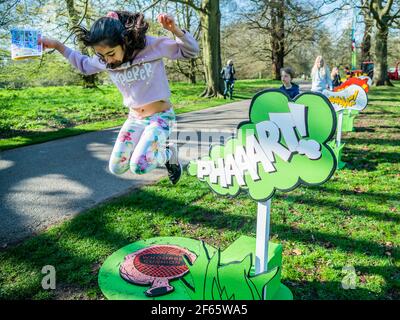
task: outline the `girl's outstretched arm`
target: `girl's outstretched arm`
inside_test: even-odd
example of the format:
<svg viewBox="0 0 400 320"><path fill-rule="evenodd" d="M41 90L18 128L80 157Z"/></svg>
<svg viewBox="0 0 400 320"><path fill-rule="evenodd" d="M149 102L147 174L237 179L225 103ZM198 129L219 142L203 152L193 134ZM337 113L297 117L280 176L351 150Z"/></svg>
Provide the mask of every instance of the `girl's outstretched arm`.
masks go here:
<svg viewBox="0 0 400 320"><path fill-rule="evenodd" d="M42 43L44 49L55 49L61 53L69 62L72 65L76 68L82 73L88 75L97 73L106 70L106 65L100 62L99 57L90 57L82 54L77 51L73 50L62 43L60 41L49 38L42 37L38 40L39 44Z"/></svg>
<svg viewBox="0 0 400 320"><path fill-rule="evenodd" d="M158 23L159 22L163 28L173 33L177 37L176 41L167 37L162 37L156 38L154 44L154 48L160 52L162 56L172 59L188 59L197 57L200 50L198 43L189 32L181 30L176 24L173 17L164 13L162 13L157 16Z"/></svg>
<svg viewBox="0 0 400 320"><path fill-rule="evenodd" d="M42 37L38 39L38 44L42 44L43 45L43 49L55 49L61 53L62 54L64 54L64 52L67 47L59 41L57 40L45 37Z"/></svg>

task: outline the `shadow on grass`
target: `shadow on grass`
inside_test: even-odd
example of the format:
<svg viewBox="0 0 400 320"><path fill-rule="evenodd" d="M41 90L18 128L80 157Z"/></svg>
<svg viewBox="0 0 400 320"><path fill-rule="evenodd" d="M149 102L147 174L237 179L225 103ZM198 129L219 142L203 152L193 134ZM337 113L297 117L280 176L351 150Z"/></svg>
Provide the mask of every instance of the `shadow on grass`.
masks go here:
<svg viewBox="0 0 400 320"><path fill-rule="evenodd" d="M387 163L392 164L396 164L400 162L400 153L394 152L375 152L367 150L359 150L347 148L344 152L342 160L347 163L346 167L350 170L365 171L376 171L379 164ZM356 138L353 142L357 141Z"/></svg>
<svg viewBox="0 0 400 320"><path fill-rule="evenodd" d="M356 279L356 285L354 289L344 289L341 282L337 281L305 281L283 280L282 283L286 285L292 292L295 300L355 300L398 299L399 297L398 293L392 291L386 285L383 289L391 292L388 295L383 297L379 294L360 287Z"/></svg>
<svg viewBox="0 0 400 320"><path fill-rule="evenodd" d="M374 102L383 102L381 101L388 102L394 102L392 103L400 104L400 98L389 98L375 97L377 98L373 97L375 98L369 98L368 101L369 103Z"/></svg>
<svg viewBox="0 0 400 320"><path fill-rule="evenodd" d="M376 125L377 128L390 129L395 129L400 130L400 126L396 125L394 126L380 125Z"/></svg>
<svg viewBox="0 0 400 320"><path fill-rule="evenodd" d="M371 145L375 145L396 146L400 146L400 140L390 139L373 139L354 137L356 138L346 138L344 142L348 144L349 145L365 145L363 146Z"/></svg>
<svg viewBox="0 0 400 320"><path fill-rule="evenodd" d="M371 128L361 127L354 127L354 131L357 132L375 132L375 129Z"/></svg>
<svg viewBox="0 0 400 320"><path fill-rule="evenodd" d="M60 128L56 128L40 131L42 130L16 130L12 129L5 131L0 135L0 139L13 138L22 138L33 139L46 135L54 135L61 132L70 132L79 131L83 132L86 130L76 128L73 126L65 126L67 127Z"/></svg>
<svg viewBox="0 0 400 320"><path fill-rule="evenodd" d="M53 131L23 131L23 133L19 132L14 136L10 136L6 137L10 141L0 143L0 150L7 150L22 146L23 145L31 145L45 142L86 133L91 132L96 130L85 129L70 127L72 128L65 128Z"/></svg>
<svg viewBox="0 0 400 320"><path fill-rule="evenodd" d="M355 239L343 235L321 232L314 230L308 230L282 224L272 224L272 230L279 235L279 238L290 241L297 241L302 242L305 244L313 244L330 249L335 248L351 253L356 252L371 256L383 258L385 257L385 246L377 243L365 240ZM399 257L400 252L398 248L394 248L392 252L393 257Z"/></svg>
<svg viewBox="0 0 400 320"><path fill-rule="evenodd" d="M388 297L396 300L400 300L400 269L394 265L382 267L383 266L375 266L355 265L354 267L356 271L361 273L363 275L378 275L385 279L385 285L382 289L388 293Z"/></svg>
<svg viewBox="0 0 400 320"><path fill-rule="evenodd" d="M0 299L22 299L31 297L42 290L40 283L41 279L40 270L44 265L53 265L57 271L57 281L64 284L77 284L83 288L97 288L97 270L93 271L94 266L102 264L108 255L122 247L137 240L151 237L159 236L157 221L146 221L149 225L147 230L144 226L141 230L132 226L123 226L119 229L112 228L108 225L113 217L104 212L123 210L126 207L139 209L143 212L154 212L158 216L174 218L175 224L179 221L189 224L195 228L199 225L221 232L222 229L228 229L241 234L251 234L255 232L256 216L246 217L224 213L220 210L214 210L201 206L189 204L190 200L180 201L172 198L160 197L157 193L144 190L140 190L130 195L91 210L69 221L64 225L56 228L29 240L0 254L0 261L8 261L17 266L22 265L23 271L29 273L38 272L35 281L30 281L28 285L23 287L17 285L6 292L0 291ZM385 249L378 243L353 238L342 235L320 232L313 230L301 229L281 224L272 224L272 230L281 239L319 245L325 247L328 242L329 248L334 247L350 253L357 252L376 257L382 257ZM177 236L185 236L185 230L181 230L170 235ZM319 201L318 205L333 206L333 202L328 204ZM81 248L83 242L88 246L93 246L93 249ZM393 250L393 257L399 256L397 250ZM318 289L321 284L317 282L313 285ZM306 200L306 204L317 205ZM329 292L330 288L325 287L325 291ZM163 230L164 236L169 230ZM383 298L387 293L381 293ZM109 207L105 211L104 206ZM131 218L136 215L130 214Z"/></svg>
<svg viewBox="0 0 400 320"><path fill-rule="evenodd" d="M333 194L339 197L344 195L356 197L367 197L369 201L381 202L382 200L387 201L400 200L400 194L395 195L391 194L387 194L379 192L359 192L348 190L337 190L331 189L326 185L321 185L323 186L309 187L310 188L315 188L315 190L317 190L321 192L325 192Z"/></svg>
<svg viewBox="0 0 400 320"><path fill-rule="evenodd" d="M380 116L389 114L393 114L397 115L398 113L399 112L388 111L390 110L374 111L367 111L368 109L364 111L363 112L363 116L370 115L378 115Z"/></svg>
<svg viewBox="0 0 400 320"><path fill-rule="evenodd" d="M0 139L6 139L16 137L20 137L25 135L30 136L28 135L33 135L37 133L43 134L45 132L27 130L7 129L3 127L1 128L0 129Z"/></svg>
<svg viewBox="0 0 400 320"><path fill-rule="evenodd" d="M44 115L45 118L42 120L46 120L48 129L43 131L38 130L34 130L16 129L5 127L0 127L0 139L7 139L17 137L34 137L48 134L54 131L54 132L65 129L70 129L77 124L70 119L58 114L53 114L49 115Z"/></svg>
<svg viewBox="0 0 400 320"><path fill-rule="evenodd" d="M252 99L253 95L249 93L248 95L234 95L233 97L234 99L232 100L226 100L229 101L234 101L235 98L236 99Z"/></svg>
<svg viewBox="0 0 400 320"><path fill-rule="evenodd" d="M353 206L348 206L340 204L337 200L331 200L325 199L323 200L304 197L304 195L294 196L296 195L290 195L290 199L296 203L302 203L312 207L321 208L321 207L328 208L335 210L340 210L348 215L368 217L376 220L400 223L400 217L397 213L374 211L368 210ZM341 196L345 195L349 197L354 197L355 202L360 201L360 197L367 198L368 201L380 201L384 200L389 201L400 201L400 196L386 195L379 193L371 193L367 192L357 193L346 190L339 190L341 191L331 190L323 186L321 187L310 187L310 189L315 188L322 192L330 193L329 197L333 195L339 199Z"/></svg>

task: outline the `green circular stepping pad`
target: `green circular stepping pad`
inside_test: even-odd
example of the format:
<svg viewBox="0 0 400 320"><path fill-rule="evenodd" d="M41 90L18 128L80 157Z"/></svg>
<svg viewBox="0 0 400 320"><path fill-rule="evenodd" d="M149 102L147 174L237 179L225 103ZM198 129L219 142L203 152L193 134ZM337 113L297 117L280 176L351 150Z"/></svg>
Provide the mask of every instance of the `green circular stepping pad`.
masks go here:
<svg viewBox="0 0 400 320"><path fill-rule="evenodd" d="M245 300L262 299L264 287L266 290L266 300L288 300L293 299L290 290L280 283L282 246L278 244L269 243L268 272L254 276L254 265L255 239L250 237L242 236L222 252L203 242L193 239L177 237L160 237L139 241L128 245L120 249L107 258L100 270L98 281L103 294L110 300L190 300L194 299L209 300L243 299ZM193 265L186 261L190 271L180 279L170 281L170 285L174 287L174 290L164 295L149 298L145 293L151 286L135 285L124 280L119 273L120 266L126 256L152 245L175 245L186 249L196 254L197 258Z"/></svg>

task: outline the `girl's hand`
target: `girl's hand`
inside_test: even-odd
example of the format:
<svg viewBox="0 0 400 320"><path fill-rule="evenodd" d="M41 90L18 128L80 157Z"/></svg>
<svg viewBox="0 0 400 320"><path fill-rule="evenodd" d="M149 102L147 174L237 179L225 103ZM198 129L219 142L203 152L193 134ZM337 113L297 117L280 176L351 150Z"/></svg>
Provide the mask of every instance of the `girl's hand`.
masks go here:
<svg viewBox="0 0 400 320"><path fill-rule="evenodd" d="M61 43L57 40L56 40L49 38L42 37L38 39L38 44L42 44L43 45L43 49L55 49L59 48Z"/></svg>
<svg viewBox="0 0 400 320"><path fill-rule="evenodd" d="M184 34L181 29L177 27L175 21L173 17L165 13L160 13L157 17L158 22L161 24L163 28L169 31L170 31L177 36L183 36Z"/></svg>

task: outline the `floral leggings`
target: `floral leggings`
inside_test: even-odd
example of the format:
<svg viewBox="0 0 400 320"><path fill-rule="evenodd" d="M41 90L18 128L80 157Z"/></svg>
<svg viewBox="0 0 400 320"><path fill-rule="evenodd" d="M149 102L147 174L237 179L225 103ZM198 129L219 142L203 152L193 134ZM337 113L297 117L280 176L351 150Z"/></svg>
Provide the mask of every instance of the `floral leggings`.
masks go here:
<svg viewBox="0 0 400 320"><path fill-rule="evenodd" d="M130 114L122 127L120 131L113 149L109 163L109 169L114 174L122 174L130 169L133 173L140 174L144 174L149 172L154 169L159 165L164 165L171 157L170 151L165 148L166 141L172 131L172 127L176 121L175 113L172 108L167 110L142 119L139 119Z"/></svg>

